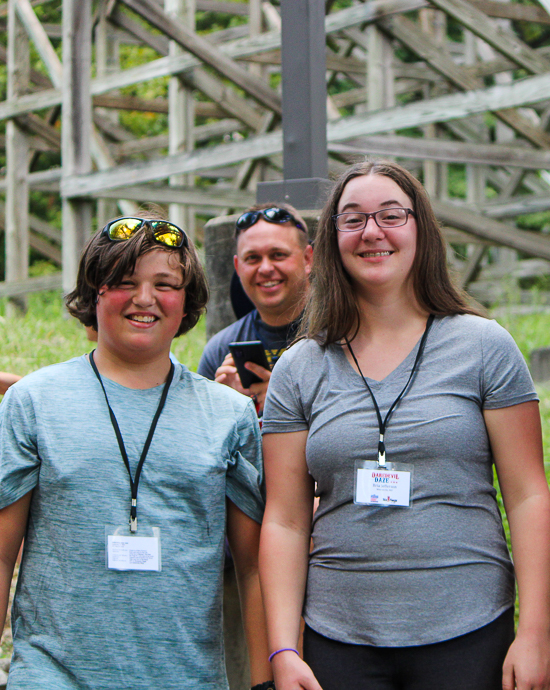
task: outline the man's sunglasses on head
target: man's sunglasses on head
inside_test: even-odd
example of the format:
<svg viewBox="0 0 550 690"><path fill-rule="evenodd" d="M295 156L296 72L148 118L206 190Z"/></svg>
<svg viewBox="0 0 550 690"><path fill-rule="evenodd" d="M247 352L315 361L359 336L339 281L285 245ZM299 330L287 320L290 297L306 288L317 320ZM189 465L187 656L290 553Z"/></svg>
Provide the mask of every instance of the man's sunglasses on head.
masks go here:
<svg viewBox="0 0 550 690"><path fill-rule="evenodd" d="M262 217L269 223L280 224L284 224L290 222L294 224L297 228L307 233L307 231L303 224L299 221L290 213L284 209L275 207L253 211L243 213L237 220L235 226L237 234L251 227Z"/></svg>
<svg viewBox="0 0 550 690"><path fill-rule="evenodd" d="M111 241L116 242L129 240L139 231L143 228L147 228L151 231L154 241L165 246L172 248L189 247L189 242L186 233L176 225L166 220L150 220L141 218L127 217L123 217L111 221L103 228L102 233L108 237Z"/></svg>

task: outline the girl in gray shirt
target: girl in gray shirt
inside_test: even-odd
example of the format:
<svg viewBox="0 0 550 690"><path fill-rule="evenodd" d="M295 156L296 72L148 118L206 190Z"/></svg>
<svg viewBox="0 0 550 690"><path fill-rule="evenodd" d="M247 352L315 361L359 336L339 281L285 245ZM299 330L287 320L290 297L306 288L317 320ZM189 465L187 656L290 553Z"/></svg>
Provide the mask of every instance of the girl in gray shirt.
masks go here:
<svg viewBox="0 0 550 690"><path fill-rule="evenodd" d="M278 690L335 690L346 687L393 690L484 690L549 688L550 677L550 496L545 478L537 398L525 362L507 331L476 314L452 285L447 274L444 245L425 191L407 171L394 163L360 163L343 174L323 212L316 239L311 300L306 312L307 336L288 351L275 368L268 393L263 426L268 501L262 530L261 570L273 667ZM493 485L493 462L496 467L511 529L521 606L518 632L514 641L514 569L509 557ZM304 664L296 653L302 604L305 621ZM321 501L311 526L314 486Z"/></svg>

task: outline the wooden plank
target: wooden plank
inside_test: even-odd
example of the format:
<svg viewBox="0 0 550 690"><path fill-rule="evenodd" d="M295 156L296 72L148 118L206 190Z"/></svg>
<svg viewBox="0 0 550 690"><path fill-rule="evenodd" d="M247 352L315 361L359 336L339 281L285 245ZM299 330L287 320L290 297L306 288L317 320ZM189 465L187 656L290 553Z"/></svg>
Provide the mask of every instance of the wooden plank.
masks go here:
<svg viewBox="0 0 550 690"><path fill-rule="evenodd" d="M72 177L62 181L62 195L66 197L87 195L108 189L161 179L173 174L191 173L241 162L250 158L260 158L282 152L282 133L279 131L257 137L251 137L238 143L224 144L174 156L168 156L156 161L130 163L109 171Z"/></svg>
<svg viewBox="0 0 550 690"><path fill-rule="evenodd" d="M491 217L499 218L512 217L520 215L550 210L550 194L542 196L531 196L525 195L518 197L514 197L484 204L482 209L483 213Z"/></svg>
<svg viewBox="0 0 550 690"><path fill-rule="evenodd" d="M248 7L246 4L233 2L224 2L220 0L196 0L196 9L199 11L215 12L241 16L248 16Z"/></svg>
<svg viewBox="0 0 550 690"><path fill-rule="evenodd" d="M158 135L153 137L145 137L141 139L134 139L115 145L111 145L111 149L115 158L153 151L168 147L168 135ZM239 121L235 119L226 119L194 127L195 142L199 142L206 141L216 137L235 132L243 129L243 124Z"/></svg>
<svg viewBox="0 0 550 690"><path fill-rule="evenodd" d="M30 111L47 109L61 104L62 98L62 93L60 89L49 89L22 96L9 98L0 103L0 120L13 118Z"/></svg>
<svg viewBox="0 0 550 690"><path fill-rule="evenodd" d="M435 44L426 33L420 30L417 25L403 15L399 17L385 18L379 22L379 26L385 31L408 47L423 59L435 70L439 72L454 85L464 90L479 89L482 85L482 81L472 75L463 68L455 63L451 56L443 46ZM508 110L498 111L491 109L496 116L537 147L550 148L550 136L540 128L536 127L525 117L514 111Z"/></svg>
<svg viewBox="0 0 550 690"><path fill-rule="evenodd" d="M60 267L62 266L62 253L60 248L53 245L41 236L31 231L30 233L29 240L30 247Z"/></svg>
<svg viewBox="0 0 550 690"><path fill-rule="evenodd" d="M375 22L383 16L416 10L426 6L427 3L420 0L371 0L367 3L353 6L327 16L325 24L327 33L332 33L355 26Z"/></svg>
<svg viewBox="0 0 550 690"><path fill-rule="evenodd" d="M517 81L507 85L498 85L483 89L451 94L382 111L343 118L339 121L328 123L327 134L329 142L336 141L345 141L353 138L437 122L446 122L456 119L461 119L495 109L499 110L543 102L550 98L550 73Z"/></svg>
<svg viewBox="0 0 550 690"><path fill-rule="evenodd" d="M90 133L92 129L92 106L90 88L92 53L92 0L63 0L62 10L63 22L63 115L62 146L63 176L70 179L72 175L85 175L91 172L92 165ZM91 235L93 205L91 201L80 199L62 199L62 219L63 237L62 248L63 270L63 289L68 292L73 289L76 279L80 255L86 240Z"/></svg>
<svg viewBox="0 0 550 690"><path fill-rule="evenodd" d="M61 147L61 131L50 125L42 118L33 113L27 113L17 117L16 120L20 127L41 137L52 146L54 150L59 150Z"/></svg>
<svg viewBox="0 0 550 690"><path fill-rule="evenodd" d="M9 283L5 282L0 282L0 298L23 296L33 292L39 292L47 290L61 290L62 286L62 272L44 276L30 278L20 281L14 281Z"/></svg>
<svg viewBox="0 0 550 690"><path fill-rule="evenodd" d="M520 4L517 2L501 2L494 0L470 0L472 5L482 12L489 16L493 17L509 19L516 21L524 21L549 25L550 23L550 15L543 9L537 6Z"/></svg>
<svg viewBox="0 0 550 690"><path fill-rule="evenodd" d="M153 34L149 31L141 24L132 19L122 11L115 4L109 15L109 19L112 23L136 37L141 41L151 47L162 55L166 56L169 52L169 41L166 36Z"/></svg>
<svg viewBox="0 0 550 690"><path fill-rule="evenodd" d="M249 95L260 104L279 114L282 114L281 97L267 85L263 80L250 74L232 59L197 34L191 31L180 21L174 17L170 17L150 0L122 0L126 5L191 53L244 90Z"/></svg>
<svg viewBox="0 0 550 690"><path fill-rule="evenodd" d="M31 67L29 75L32 83L43 88L51 88L52 84L50 79L44 74L36 70ZM7 63L7 51L5 47L0 45L0 62Z"/></svg>
<svg viewBox="0 0 550 690"><path fill-rule="evenodd" d="M62 82L62 68L58 57L44 29L36 15L29 0L15 0L16 10L18 15L37 50L48 71L51 80L55 88L61 88Z"/></svg>
<svg viewBox="0 0 550 690"><path fill-rule="evenodd" d="M174 75L194 68L201 64L196 58L185 56L160 58L135 68L127 69L120 73L92 81L92 93L95 95L156 78ZM375 0L366 4L355 6L326 16L325 29L327 34L338 32L346 28L360 25L374 21L386 15L426 6L426 2L422 0ZM229 57L236 59L281 48L281 35L279 31L269 31L257 36L235 40L219 46L219 50ZM213 37L223 32L214 32Z"/></svg>
<svg viewBox="0 0 550 690"><path fill-rule="evenodd" d="M28 216L29 192L27 179L29 158L29 146L26 134L15 121L11 120L6 125L6 177L7 181L5 219L5 275L7 281L23 280L28 277L29 237ZM29 42L22 24L15 11L15 6L12 2L9 7L8 28L7 92L9 98L14 98L27 89L29 82L30 60ZM17 300L9 304L8 315L15 315L17 311L26 307L24 300Z"/></svg>
<svg viewBox="0 0 550 690"><path fill-rule="evenodd" d="M179 75L181 80L191 89L196 88L222 108L224 113L236 117L254 129L258 128L262 116L239 95L225 83L202 68L199 67ZM168 42L163 46L158 45L158 37L146 30L135 22L129 22L119 16L123 14L119 11L113 13L117 22L124 22L127 29L133 31L148 45L158 50L168 52ZM196 104L195 114L199 114Z"/></svg>
<svg viewBox="0 0 550 690"><path fill-rule="evenodd" d="M220 79L201 68L197 68L191 72L186 72L180 75L180 80L190 88L195 88L211 99L228 114L240 120L253 129L257 129L261 125L262 114Z"/></svg>
<svg viewBox="0 0 550 690"><path fill-rule="evenodd" d="M342 142L359 137L428 124L464 118L487 111L491 107L513 107L545 101L550 98L550 74L525 79L508 85L499 85L484 89L447 95L386 110L343 118L328 124L327 135L329 142ZM196 172L219 166L231 165L249 159L256 159L282 153L282 136L280 132L276 132L249 138L241 142L222 145L146 163L134 163L120 166L115 170L81 176L74 176L64 181L61 192L65 196L78 196L120 186L126 186L161 179L171 174Z"/></svg>
<svg viewBox="0 0 550 690"><path fill-rule="evenodd" d="M401 136L373 136L362 138L348 145L337 143L330 143L329 152L352 156L379 155L445 162L455 162L467 164L490 165L512 167L523 169L550 169L550 151L534 149L523 147L494 144L470 143L441 139L414 138Z"/></svg>
<svg viewBox="0 0 550 690"><path fill-rule="evenodd" d="M477 36L481 38L494 48L498 52L505 55L516 64L522 67L532 74L542 74L550 70L550 63L516 37L513 33L494 23L481 11L465 0L430 0L431 4L437 7L455 19Z"/></svg>
<svg viewBox="0 0 550 690"><path fill-rule="evenodd" d="M255 202L255 192L213 186L204 188L198 187L178 186L135 185L130 187L118 188L114 190L104 190L93 195L96 198L122 198L141 202L186 204L207 209L212 209L230 207L244 208L251 205Z"/></svg>
<svg viewBox="0 0 550 690"><path fill-rule="evenodd" d="M529 255L550 260L550 238L538 234L520 230L512 227L488 217L463 208L459 208L449 203L432 198L432 205L438 219L445 224L486 240L494 244L505 246L521 251Z"/></svg>
<svg viewBox="0 0 550 690"><path fill-rule="evenodd" d="M468 259L462 273L460 274L458 284L461 289L466 289L469 283L474 279L487 248L485 245L477 245Z"/></svg>
<svg viewBox="0 0 550 690"><path fill-rule="evenodd" d="M93 97L92 101L94 107L110 108L114 109L131 111L144 112L161 113L165 114L168 113L168 100L164 98L147 99L131 96L124 96L116 94L110 94L106 95L98 95Z"/></svg>

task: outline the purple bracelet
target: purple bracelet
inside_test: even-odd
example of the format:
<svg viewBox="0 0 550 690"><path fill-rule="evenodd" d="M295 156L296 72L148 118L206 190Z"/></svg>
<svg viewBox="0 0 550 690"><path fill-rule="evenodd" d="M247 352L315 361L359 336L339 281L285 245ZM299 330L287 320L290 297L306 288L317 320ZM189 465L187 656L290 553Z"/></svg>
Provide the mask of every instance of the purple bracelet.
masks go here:
<svg viewBox="0 0 550 690"><path fill-rule="evenodd" d="M282 652L289 651L295 652L299 657L300 655L297 649L291 648L282 648L280 649L275 651L269 656L268 660L270 663L272 659L277 655Z"/></svg>

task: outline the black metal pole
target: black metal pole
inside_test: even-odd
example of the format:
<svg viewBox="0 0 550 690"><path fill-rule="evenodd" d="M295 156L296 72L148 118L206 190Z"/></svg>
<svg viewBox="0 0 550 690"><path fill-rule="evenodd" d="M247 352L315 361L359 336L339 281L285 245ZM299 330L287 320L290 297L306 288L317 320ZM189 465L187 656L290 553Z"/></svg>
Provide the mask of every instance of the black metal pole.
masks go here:
<svg viewBox="0 0 550 690"><path fill-rule="evenodd" d="M257 202L272 201L286 201L301 209L313 209L321 206L327 183L326 100L327 96L326 81L325 0L281 0L282 30L282 81L284 181L258 183Z"/></svg>

